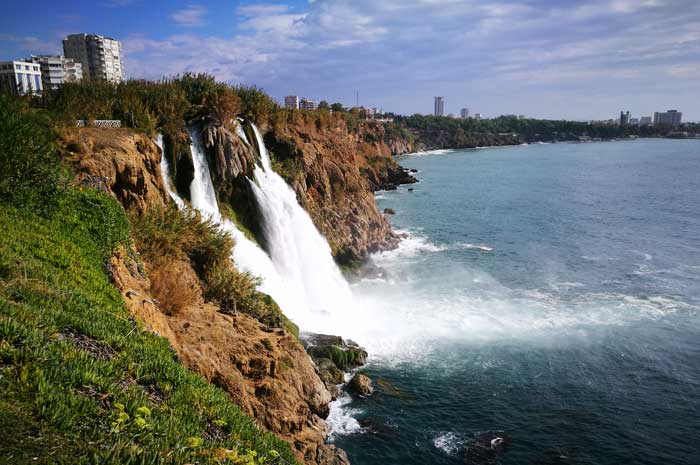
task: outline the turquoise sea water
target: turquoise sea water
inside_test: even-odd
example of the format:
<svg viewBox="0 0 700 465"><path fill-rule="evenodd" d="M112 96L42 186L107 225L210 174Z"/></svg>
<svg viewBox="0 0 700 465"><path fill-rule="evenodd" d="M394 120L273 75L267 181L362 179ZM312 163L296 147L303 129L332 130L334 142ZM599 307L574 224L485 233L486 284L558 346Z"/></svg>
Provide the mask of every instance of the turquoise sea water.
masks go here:
<svg viewBox="0 0 700 465"><path fill-rule="evenodd" d="M380 208L394 208L393 225L409 235L398 250L375 257L387 275L354 285L354 294L370 308L369 329L357 337L373 354L366 372L375 379L376 395L344 405L342 411L360 422L335 434L333 442L346 449L353 465L492 463L515 464L700 464L700 141L639 140L607 143L539 145L445 152L401 157L402 166L417 169L420 183L377 195ZM475 445L497 436L507 439L507 447L496 450Z"/></svg>

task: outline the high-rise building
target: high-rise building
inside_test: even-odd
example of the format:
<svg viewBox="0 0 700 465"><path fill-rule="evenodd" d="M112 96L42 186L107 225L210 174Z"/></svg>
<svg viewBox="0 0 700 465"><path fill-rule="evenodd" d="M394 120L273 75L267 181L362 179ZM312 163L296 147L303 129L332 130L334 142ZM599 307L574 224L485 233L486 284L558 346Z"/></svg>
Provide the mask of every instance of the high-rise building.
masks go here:
<svg viewBox="0 0 700 465"><path fill-rule="evenodd" d="M444 116L445 106L444 97L440 97L436 96L435 98L434 96L434 115L437 116Z"/></svg>
<svg viewBox="0 0 700 465"><path fill-rule="evenodd" d="M640 120L639 124L642 126L647 126L652 124L652 117L648 116L644 116L640 118Z"/></svg>
<svg viewBox="0 0 700 465"><path fill-rule="evenodd" d="M41 72L43 89L56 89L66 82L76 82L82 80L82 64L76 63L73 59L60 56L51 56L46 55L42 56L32 56L28 61L39 64Z"/></svg>
<svg viewBox="0 0 700 465"><path fill-rule="evenodd" d="M619 124L621 126L625 126L629 125L631 116L629 111L625 112L621 111L620 115Z"/></svg>
<svg viewBox="0 0 700 465"><path fill-rule="evenodd" d="M0 62L0 90L7 91L24 95L29 94L40 95L43 91L41 71L39 65L35 63L23 61L9 61L5 62Z"/></svg>
<svg viewBox="0 0 700 465"><path fill-rule="evenodd" d="M467 108L462 108L460 111L460 117L463 119L467 119L469 116L469 109Z"/></svg>
<svg viewBox="0 0 700 465"><path fill-rule="evenodd" d="M654 112L654 124L666 125L670 125L675 126L680 125L682 120L682 112L678 112L677 110L669 110L666 112Z"/></svg>
<svg viewBox="0 0 700 465"><path fill-rule="evenodd" d="M123 78L123 70L121 60L121 43L117 40L99 35L97 34L70 34L63 42L64 54L66 58L70 58L82 65L83 77L87 79L100 80L106 80L112 82L120 82Z"/></svg>
<svg viewBox="0 0 700 465"><path fill-rule="evenodd" d="M291 96L286 96L284 100L285 104L285 108L290 109L299 109L300 105L300 100L298 96L294 95L289 95Z"/></svg>
<svg viewBox="0 0 700 465"><path fill-rule="evenodd" d="M474 119L479 120L483 117L482 116L481 113L475 113L474 115Z"/></svg>
<svg viewBox="0 0 700 465"><path fill-rule="evenodd" d="M312 99L302 98L299 104L299 108L303 110L315 110L317 107L317 103L316 101Z"/></svg>

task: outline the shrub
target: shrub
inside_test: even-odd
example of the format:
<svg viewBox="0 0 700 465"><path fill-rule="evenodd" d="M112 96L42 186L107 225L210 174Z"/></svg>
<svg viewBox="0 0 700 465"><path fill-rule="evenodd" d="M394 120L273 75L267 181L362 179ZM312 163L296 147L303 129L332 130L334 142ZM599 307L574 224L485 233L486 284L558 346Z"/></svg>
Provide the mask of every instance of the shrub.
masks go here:
<svg viewBox="0 0 700 465"><path fill-rule="evenodd" d="M162 300L168 310L173 312L193 302L197 296L191 292L192 284L187 281L184 273L179 273L175 264L176 260L189 260L200 281L204 299L218 304L222 312L228 313L239 312L248 314L269 326L286 328L298 336L298 329L284 316L273 299L255 290L259 280L248 273L238 271L233 265L231 257L234 240L210 221L203 221L198 212L182 211L171 205L160 209L155 209L140 217L132 216L133 235L144 260L147 264L157 298ZM183 289L173 290L173 285Z"/></svg>
<svg viewBox="0 0 700 465"><path fill-rule="evenodd" d="M241 102L241 115L246 118L251 120L259 126L269 123L274 117L274 113L280 110L276 102L260 88L253 86L248 86L240 85L234 88Z"/></svg>
<svg viewBox="0 0 700 465"><path fill-rule="evenodd" d="M55 137L49 118L43 111L26 109L20 99L10 94L0 93L0 200L12 200L16 202L25 203L30 200L45 200L56 192L60 177L60 163L53 144Z"/></svg>

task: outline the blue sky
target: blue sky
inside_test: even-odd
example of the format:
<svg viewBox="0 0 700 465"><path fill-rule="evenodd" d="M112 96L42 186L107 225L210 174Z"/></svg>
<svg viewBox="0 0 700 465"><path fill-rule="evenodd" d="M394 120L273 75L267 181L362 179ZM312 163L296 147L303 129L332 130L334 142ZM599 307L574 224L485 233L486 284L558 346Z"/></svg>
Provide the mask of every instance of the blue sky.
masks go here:
<svg viewBox="0 0 700 465"><path fill-rule="evenodd" d="M128 77L158 78L187 71L206 71L225 81L259 85L279 100L288 93L352 105L358 90L361 104L407 114L432 112L432 96L445 96L447 111L457 113L463 107L490 116L513 113L546 118L597 119L613 117L623 109L641 116L672 108L684 111L684 120L700 120L700 0L302 0L282 2L105 0L5 2L0 23L0 60L22 57L32 53L60 53L62 37L73 32L94 32L123 40L125 70Z"/></svg>

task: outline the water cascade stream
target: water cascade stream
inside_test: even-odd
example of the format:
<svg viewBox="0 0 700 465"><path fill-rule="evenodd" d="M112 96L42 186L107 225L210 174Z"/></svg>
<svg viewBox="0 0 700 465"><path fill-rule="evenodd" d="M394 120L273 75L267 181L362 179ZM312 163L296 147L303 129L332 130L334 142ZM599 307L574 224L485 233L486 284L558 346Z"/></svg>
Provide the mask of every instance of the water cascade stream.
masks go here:
<svg viewBox="0 0 700 465"><path fill-rule="evenodd" d="M170 181L169 174L169 165L165 154L162 134L157 134L155 141L161 152L160 170L162 180L167 192L171 198L176 204L179 209L183 209L185 206L185 202L175 191Z"/></svg>
<svg viewBox="0 0 700 465"><path fill-rule="evenodd" d="M258 289L273 298L288 317L303 329L316 331L329 329L328 318L321 318L339 310L350 303L350 289L333 260L328 244L315 228L309 216L298 203L295 194L282 178L271 170L270 160L257 128L253 126L261 156L261 165L255 167L254 180L249 180L263 217L263 230L271 250L269 255L254 242L250 240L230 221L221 215L199 132L194 128L189 128L194 169L194 178L190 186L192 206L232 235L236 241L233 253L233 260L239 268L261 278L262 282Z"/></svg>

